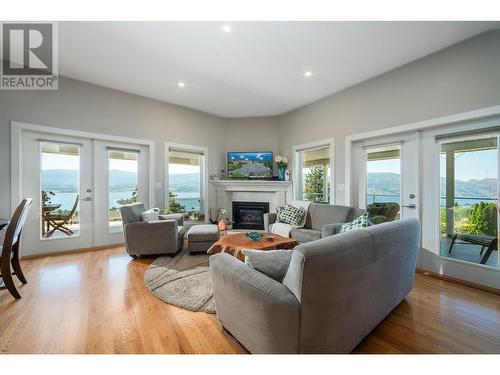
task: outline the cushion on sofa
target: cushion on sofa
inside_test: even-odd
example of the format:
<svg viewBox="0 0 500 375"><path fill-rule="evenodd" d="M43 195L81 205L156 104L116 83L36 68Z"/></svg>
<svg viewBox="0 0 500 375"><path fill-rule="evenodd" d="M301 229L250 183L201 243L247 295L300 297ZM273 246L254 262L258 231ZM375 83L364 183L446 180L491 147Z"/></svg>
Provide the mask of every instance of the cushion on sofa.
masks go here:
<svg viewBox="0 0 500 375"><path fill-rule="evenodd" d="M291 250L273 250L265 251L259 250L243 249L242 252L245 256L245 263L251 267L275 280L281 282L288 268L291 258Z"/></svg>
<svg viewBox="0 0 500 375"><path fill-rule="evenodd" d="M277 217L277 221L283 223L289 224L295 226L301 226L301 225L306 214L306 210L303 208L298 208L288 203L279 213Z"/></svg>
<svg viewBox="0 0 500 375"><path fill-rule="evenodd" d="M305 228L321 231L323 227L328 224L335 223L345 223L349 218L351 211L353 211L353 207L335 205L325 204L312 203L309 208L308 215L306 223Z"/></svg>
<svg viewBox="0 0 500 375"><path fill-rule="evenodd" d="M191 242L217 241L220 236L218 226L214 224L209 224L205 225L195 225L190 228L187 235L188 240Z"/></svg>
<svg viewBox="0 0 500 375"><path fill-rule="evenodd" d="M339 233L342 233L357 229L364 228L370 226L371 224L368 217L368 213L367 213L348 223L343 224L341 228L340 229Z"/></svg>
<svg viewBox="0 0 500 375"><path fill-rule="evenodd" d="M150 209L145 211L141 213L142 222L143 221L148 222L152 221L156 221L160 220L159 215L159 209L157 208L152 208Z"/></svg>
<svg viewBox="0 0 500 375"><path fill-rule="evenodd" d="M300 228L296 229L293 229L290 234L291 237L297 240L302 243L307 242L308 242L320 239L322 236L320 231L309 229Z"/></svg>

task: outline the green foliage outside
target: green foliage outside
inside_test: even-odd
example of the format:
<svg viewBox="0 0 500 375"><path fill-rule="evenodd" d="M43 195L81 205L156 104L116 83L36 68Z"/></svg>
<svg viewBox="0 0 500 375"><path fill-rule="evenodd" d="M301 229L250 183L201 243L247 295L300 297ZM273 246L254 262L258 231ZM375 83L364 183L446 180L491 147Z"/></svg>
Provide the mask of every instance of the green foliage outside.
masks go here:
<svg viewBox="0 0 500 375"><path fill-rule="evenodd" d="M117 203L121 205L126 205L134 203L138 202L137 201L137 189L136 187L132 193L132 196L128 198L124 198L117 200Z"/></svg>
<svg viewBox="0 0 500 375"><path fill-rule="evenodd" d="M169 191L169 196L168 201L167 208L166 212L170 214L171 213L184 213L186 212L186 208L174 199L178 196L177 195Z"/></svg>
<svg viewBox="0 0 500 375"><path fill-rule="evenodd" d="M497 209L495 203L489 203L482 202L469 206L463 206L455 205L453 210L454 220L454 232L458 233L473 234L477 234L493 236L497 236ZM442 207L440 213L440 221L441 233L445 236L446 230L446 208Z"/></svg>
<svg viewBox="0 0 500 375"><path fill-rule="evenodd" d="M303 195L305 200L315 202L329 202L329 184L327 172L327 166L315 166L309 169L311 170L305 176Z"/></svg>

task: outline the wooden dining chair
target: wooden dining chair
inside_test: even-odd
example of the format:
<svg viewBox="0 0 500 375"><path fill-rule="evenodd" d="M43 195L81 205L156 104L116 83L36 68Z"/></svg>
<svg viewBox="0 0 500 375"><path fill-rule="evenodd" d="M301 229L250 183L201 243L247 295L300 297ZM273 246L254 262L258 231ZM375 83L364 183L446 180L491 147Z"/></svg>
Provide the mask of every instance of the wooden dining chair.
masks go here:
<svg viewBox="0 0 500 375"><path fill-rule="evenodd" d="M74 215L78 205L79 199L79 195L77 195L73 206L71 211L67 214L54 214L48 213L43 216L44 226L47 222L47 230L44 236L45 238L49 238L53 235L55 231L60 231L69 236L70 236L74 233L71 229L66 226ZM52 229L49 228L52 227Z"/></svg>
<svg viewBox="0 0 500 375"><path fill-rule="evenodd" d="M27 282L20 265L19 256L19 248L22 230L24 225L32 203L32 198L25 198L16 209L13 215L6 232L3 244L0 248L1 252L1 259L0 263L1 275L4 285L0 287L1 290L7 288L12 295L17 299L22 298L13 280L12 275L16 275L19 280L25 285Z"/></svg>

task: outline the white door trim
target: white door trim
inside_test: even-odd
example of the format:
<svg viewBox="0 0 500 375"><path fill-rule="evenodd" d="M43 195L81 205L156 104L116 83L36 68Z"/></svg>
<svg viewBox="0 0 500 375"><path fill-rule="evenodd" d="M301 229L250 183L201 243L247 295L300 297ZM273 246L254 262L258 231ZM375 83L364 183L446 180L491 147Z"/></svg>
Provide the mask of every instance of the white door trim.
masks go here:
<svg viewBox="0 0 500 375"><path fill-rule="evenodd" d="M19 122L15 121L11 121L11 213L22 199L21 192L21 158L22 160L21 150L22 132L27 130L45 133L86 138L94 140L100 140L125 143L133 143L149 147L150 158L149 159L149 198L150 202L155 202L155 177L154 173L155 169L154 161L155 157L155 141L151 140L109 135L91 132L87 132L34 124Z"/></svg>
<svg viewBox="0 0 500 375"><path fill-rule="evenodd" d="M427 120L420 121L392 127L350 135L345 137L345 174L344 178L345 184L345 205L351 205L352 199L351 190L352 157L353 143L357 141L384 136L415 131L420 131L426 129L468 121L479 120L500 115L500 105L489 107L436 118Z"/></svg>

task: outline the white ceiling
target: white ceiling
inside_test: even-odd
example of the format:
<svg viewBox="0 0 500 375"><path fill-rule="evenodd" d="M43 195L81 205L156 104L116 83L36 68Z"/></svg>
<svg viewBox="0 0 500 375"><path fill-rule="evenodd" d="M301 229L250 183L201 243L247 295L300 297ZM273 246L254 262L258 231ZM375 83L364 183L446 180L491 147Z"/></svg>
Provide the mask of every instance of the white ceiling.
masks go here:
<svg viewBox="0 0 500 375"><path fill-rule="evenodd" d="M500 26L500 22L228 22L60 22L59 27L59 71L62 75L158 100L181 105L225 117L236 117L278 115L302 106L470 37ZM229 34L222 31L223 24L231 24L232 30ZM315 74L307 80L302 74L309 69ZM185 89L177 86L179 81L185 82Z"/></svg>

